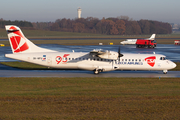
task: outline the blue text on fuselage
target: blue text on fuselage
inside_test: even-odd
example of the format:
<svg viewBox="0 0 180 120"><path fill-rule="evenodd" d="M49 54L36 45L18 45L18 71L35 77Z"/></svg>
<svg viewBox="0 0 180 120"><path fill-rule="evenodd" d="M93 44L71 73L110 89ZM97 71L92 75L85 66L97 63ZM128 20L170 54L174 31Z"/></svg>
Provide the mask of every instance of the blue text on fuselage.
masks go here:
<svg viewBox="0 0 180 120"><path fill-rule="evenodd" d="M143 62L118 62L118 64L125 65L143 65Z"/></svg>

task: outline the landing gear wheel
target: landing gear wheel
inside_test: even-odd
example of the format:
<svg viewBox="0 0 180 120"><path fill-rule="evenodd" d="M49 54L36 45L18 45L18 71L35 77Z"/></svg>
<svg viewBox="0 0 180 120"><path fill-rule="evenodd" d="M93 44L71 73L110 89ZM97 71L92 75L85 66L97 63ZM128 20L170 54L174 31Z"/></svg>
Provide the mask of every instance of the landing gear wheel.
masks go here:
<svg viewBox="0 0 180 120"><path fill-rule="evenodd" d="M99 72L98 70L94 70L94 74L96 75L100 73Z"/></svg>
<svg viewBox="0 0 180 120"><path fill-rule="evenodd" d="M163 74L167 74L167 70L163 70Z"/></svg>

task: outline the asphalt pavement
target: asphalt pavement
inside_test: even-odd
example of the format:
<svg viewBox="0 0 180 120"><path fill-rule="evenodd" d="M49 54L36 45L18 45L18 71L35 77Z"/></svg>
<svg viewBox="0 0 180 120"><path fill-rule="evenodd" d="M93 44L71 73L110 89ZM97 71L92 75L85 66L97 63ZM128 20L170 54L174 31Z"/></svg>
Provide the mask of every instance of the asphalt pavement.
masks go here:
<svg viewBox="0 0 180 120"><path fill-rule="evenodd" d="M117 71L103 72L97 75L94 75L92 71L76 70L26 70L18 69L1 65L0 66L0 77L155 77L159 78L164 77L180 77L180 71L170 71L166 74L163 74L162 71ZM146 54L153 53L166 55L167 59L169 59L173 61L180 61L180 46L171 45L165 44L158 44L158 46L154 49L152 49L136 48L135 45L120 45L122 53L144 53ZM45 45L47 44L41 44L40 47L51 49L59 51L70 51L74 50L76 52L88 52L93 50L94 49L102 49L107 50L118 51L119 45L104 45L98 46L100 45L88 46L65 46L61 45L51 44ZM5 59L4 54L11 53L12 53L10 46L4 47L0 47L0 61L15 61L6 57Z"/></svg>

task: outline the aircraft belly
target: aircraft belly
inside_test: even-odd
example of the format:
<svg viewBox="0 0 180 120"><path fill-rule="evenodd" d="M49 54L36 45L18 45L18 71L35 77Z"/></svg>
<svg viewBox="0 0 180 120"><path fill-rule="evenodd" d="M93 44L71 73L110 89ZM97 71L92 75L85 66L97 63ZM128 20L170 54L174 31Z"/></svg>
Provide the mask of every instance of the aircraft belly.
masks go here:
<svg viewBox="0 0 180 120"><path fill-rule="evenodd" d="M78 69L78 68L77 64L73 63L69 63L65 64L53 65L51 66L54 68L67 69Z"/></svg>
<svg viewBox="0 0 180 120"><path fill-rule="evenodd" d="M112 64L111 64L108 62L94 61L88 61L88 65L86 62L82 62L78 64L78 68L81 69L87 70L91 70L91 71L96 69L100 69L104 71L108 71L115 70L114 68L113 70Z"/></svg>
<svg viewBox="0 0 180 120"><path fill-rule="evenodd" d="M127 41L129 42L124 42L120 44L131 44L129 45L133 44L136 44L136 42L131 42Z"/></svg>

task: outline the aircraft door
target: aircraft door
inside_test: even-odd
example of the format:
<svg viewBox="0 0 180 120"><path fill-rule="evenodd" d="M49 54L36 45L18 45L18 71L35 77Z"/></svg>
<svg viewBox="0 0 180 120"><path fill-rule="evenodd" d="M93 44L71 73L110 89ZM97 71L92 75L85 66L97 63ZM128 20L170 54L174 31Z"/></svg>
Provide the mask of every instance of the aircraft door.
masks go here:
<svg viewBox="0 0 180 120"><path fill-rule="evenodd" d="M112 62L112 69L117 69L119 67L118 62L117 60L110 61Z"/></svg>
<svg viewBox="0 0 180 120"><path fill-rule="evenodd" d="M47 62L48 65L52 65L52 61L51 57L48 57Z"/></svg>

